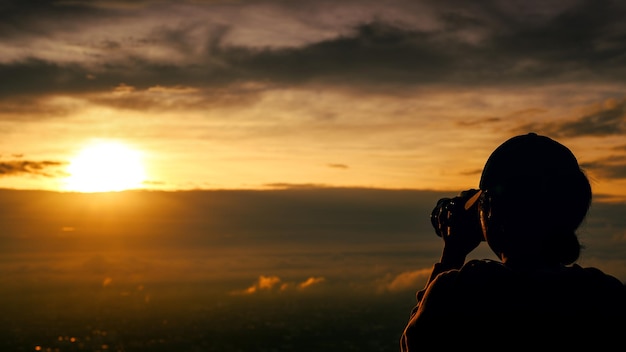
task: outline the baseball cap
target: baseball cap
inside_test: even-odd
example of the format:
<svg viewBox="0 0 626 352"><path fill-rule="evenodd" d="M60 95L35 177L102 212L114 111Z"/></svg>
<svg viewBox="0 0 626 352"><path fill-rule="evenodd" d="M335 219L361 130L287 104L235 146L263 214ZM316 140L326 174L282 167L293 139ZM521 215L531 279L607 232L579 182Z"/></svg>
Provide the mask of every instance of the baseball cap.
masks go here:
<svg viewBox="0 0 626 352"><path fill-rule="evenodd" d="M503 143L495 149L489 157L483 169L479 185L479 191L465 203L465 208L469 209L479 198L482 192L487 191L491 194L495 194L522 199L530 197L538 192L551 192L560 187L559 183L572 177L581 172L578 162L572 151L552 138L532 132L526 134L514 136Z"/></svg>

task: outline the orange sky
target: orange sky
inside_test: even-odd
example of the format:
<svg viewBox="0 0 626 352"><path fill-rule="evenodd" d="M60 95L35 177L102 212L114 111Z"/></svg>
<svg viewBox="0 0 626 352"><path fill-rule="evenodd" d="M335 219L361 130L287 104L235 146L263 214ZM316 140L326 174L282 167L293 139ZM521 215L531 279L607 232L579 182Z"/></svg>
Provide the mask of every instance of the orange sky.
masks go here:
<svg viewBox="0 0 626 352"><path fill-rule="evenodd" d="M399 0L387 2L362 1L299 3L272 1L224 3L220 2L107 2L49 2L7 5L2 11L0 74L5 78L0 85L0 188L62 190L74 156L95 140L117 140L140 152L146 176L140 188L169 190L258 188L307 185L459 190L477 186L480 170L491 151L510 136L531 131L550 136L571 147L594 181L596 194L626 197L625 90L623 53L623 7L617 3L564 1L556 3L494 2L492 9L459 2L453 9L442 4ZM104 169L123 169L120 163Z"/></svg>

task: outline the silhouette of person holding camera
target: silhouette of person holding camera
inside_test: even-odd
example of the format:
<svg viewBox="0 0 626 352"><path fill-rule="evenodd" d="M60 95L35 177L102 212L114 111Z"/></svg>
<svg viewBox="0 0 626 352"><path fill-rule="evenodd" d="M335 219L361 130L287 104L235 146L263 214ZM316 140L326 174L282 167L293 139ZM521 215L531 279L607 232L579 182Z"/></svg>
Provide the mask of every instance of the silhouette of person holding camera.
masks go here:
<svg viewBox="0 0 626 352"><path fill-rule="evenodd" d="M433 210L431 219L436 232L444 241L440 262L436 263L425 288L417 292L417 303L401 336L400 349L404 352L423 350L433 345L438 350L447 347L545 348L554 347L558 349L622 345L626 326L626 286L616 278L593 267L583 267L577 264L581 249L576 232L583 221L591 204L592 194L590 182L573 154L567 147L546 136L531 133L512 137L493 151L484 167L478 189L463 191L457 197L441 199ZM484 240L500 260L476 259L465 262L466 258Z"/></svg>

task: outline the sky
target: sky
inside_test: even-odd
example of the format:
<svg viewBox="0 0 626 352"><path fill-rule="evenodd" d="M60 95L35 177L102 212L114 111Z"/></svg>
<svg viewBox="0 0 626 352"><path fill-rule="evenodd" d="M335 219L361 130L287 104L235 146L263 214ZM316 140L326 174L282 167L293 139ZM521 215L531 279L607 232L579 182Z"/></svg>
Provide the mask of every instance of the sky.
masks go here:
<svg viewBox="0 0 626 352"><path fill-rule="evenodd" d="M146 175L135 188L162 190L220 189L257 189L311 186L460 190L477 186L481 168L491 151L510 136L533 131L554 138L570 147L593 180L595 194L622 200L626 197L625 86L626 6L620 1L368 1L68 1L3 1L0 10L0 188L68 190L69 166L86 147L98 141L118 141L138 152ZM126 167L114 163L101 166L106 169Z"/></svg>

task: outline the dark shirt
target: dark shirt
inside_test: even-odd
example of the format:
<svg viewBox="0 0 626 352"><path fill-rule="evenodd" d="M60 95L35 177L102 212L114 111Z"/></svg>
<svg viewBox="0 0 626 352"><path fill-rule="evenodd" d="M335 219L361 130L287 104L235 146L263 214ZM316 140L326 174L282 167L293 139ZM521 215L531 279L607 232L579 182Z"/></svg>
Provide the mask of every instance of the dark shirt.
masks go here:
<svg viewBox="0 0 626 352"><path fill-rule="evenodd" d="M493 260L473 260L466 263L461 269L445 271L436 276L425 289L417 293L417 302L401 340L401 351L429 350L426 346L439 350L443 347L474 347L498 346L504 343L507 347L534 348L550 346L560 348L572 348L610 346L615 343L622 346L626 327L626 286L616 278L592 267L584 268L576 264L551 269L533 270L516 269Z"/></svg>

